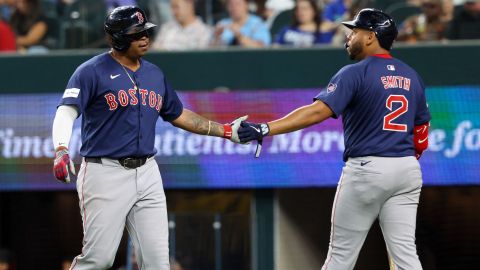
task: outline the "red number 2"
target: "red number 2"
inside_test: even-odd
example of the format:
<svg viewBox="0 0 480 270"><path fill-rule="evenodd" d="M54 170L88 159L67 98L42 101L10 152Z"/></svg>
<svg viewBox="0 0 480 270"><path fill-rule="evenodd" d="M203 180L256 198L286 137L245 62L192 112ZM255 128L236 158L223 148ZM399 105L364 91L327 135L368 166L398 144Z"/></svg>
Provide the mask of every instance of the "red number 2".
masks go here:
<svg viewBox="0 0 480 270"><path fill-rule="evenodd" d="M406 124L402 124L392 123L393 119L394 120L403 114L408 111L408 101L404 95L391 95L387 98L386 103L386 107L392 112L388 114L384 117L383 125L383 129L386 130L400 132L406 132L407 130L407 126ZM392 107L393 103L400 103L400 107L393 111L392 111Z"/></svg>

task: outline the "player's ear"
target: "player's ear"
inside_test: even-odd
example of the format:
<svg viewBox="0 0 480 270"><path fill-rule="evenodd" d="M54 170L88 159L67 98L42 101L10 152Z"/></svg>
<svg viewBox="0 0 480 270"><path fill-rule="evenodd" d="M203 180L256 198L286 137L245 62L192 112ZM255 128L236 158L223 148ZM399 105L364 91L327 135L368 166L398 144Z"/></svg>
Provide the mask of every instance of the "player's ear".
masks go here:
<svg viewBox="0 0 480 270"><path fill-rule="evenodd" d="M373 44L377 38L376 37L375 33L371 31L368 31L368 33L366 37L366 45L369 46Z"/></svg>

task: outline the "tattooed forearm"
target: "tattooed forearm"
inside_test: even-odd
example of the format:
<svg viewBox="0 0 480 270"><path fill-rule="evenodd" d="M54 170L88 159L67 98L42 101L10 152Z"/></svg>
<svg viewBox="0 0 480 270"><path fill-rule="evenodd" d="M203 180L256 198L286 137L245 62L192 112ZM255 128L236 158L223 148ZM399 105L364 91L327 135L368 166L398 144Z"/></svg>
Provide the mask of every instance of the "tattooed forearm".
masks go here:
<svg viewBox="0 0 480 270"><path fill-rule="evenodd" d="M172 122L175 126L197 134L215 136L222 137L224 132L223 125L213 121L207 119L187 109L184 109L182 114L177 119Z"/></svg>
<svg viewBox="0 0 480 270"><path fill-rule="evenodd" d="M208 120L207 120L199 115L190 112L187 118L186 119L186 125L192 132L200 134L206 134L208 131Z"/></svg>

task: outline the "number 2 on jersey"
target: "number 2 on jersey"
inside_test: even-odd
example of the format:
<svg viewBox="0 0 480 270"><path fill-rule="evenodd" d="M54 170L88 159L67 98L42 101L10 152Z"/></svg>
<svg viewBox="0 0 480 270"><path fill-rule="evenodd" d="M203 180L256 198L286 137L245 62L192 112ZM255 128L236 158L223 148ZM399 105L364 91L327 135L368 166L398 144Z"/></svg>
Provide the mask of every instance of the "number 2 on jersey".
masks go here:
<svg viewBox="0 0 480 270"><path fill-rule="evenodd" d="M386 107L392 112L384 116L383 127L384 131L385 130L400 132L407 132L407 125L405 124L392 123L394 120L403 114L408 111L408 101L404 95L390 95L386 101ZM400 103L400 107L392 111L394 103Z"/></svg>

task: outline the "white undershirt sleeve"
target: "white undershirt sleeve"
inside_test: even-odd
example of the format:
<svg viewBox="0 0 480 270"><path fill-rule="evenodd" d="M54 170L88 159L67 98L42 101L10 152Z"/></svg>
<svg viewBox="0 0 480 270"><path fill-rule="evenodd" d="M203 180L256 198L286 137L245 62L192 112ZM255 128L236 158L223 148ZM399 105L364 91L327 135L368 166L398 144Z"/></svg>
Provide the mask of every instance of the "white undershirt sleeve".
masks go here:
<svg viewBox="0 0 480 270"><path fill-rule="evenodd" d="M56 149L60 146L64 146L68 148L68 144L69 144L72 132L73 125L75 120L79 114L76 107L71 105L63 105L58 107L53 123L52 132L52 138L54 146L54 149Z"/></svg>

